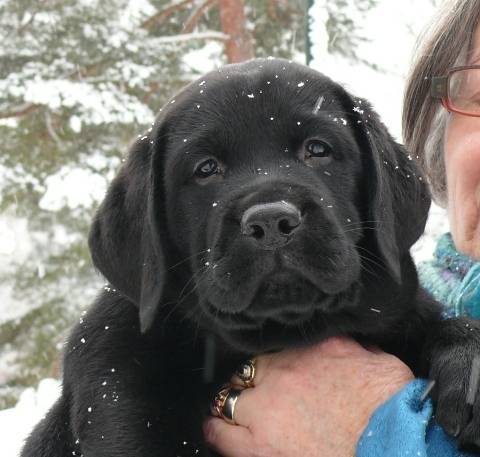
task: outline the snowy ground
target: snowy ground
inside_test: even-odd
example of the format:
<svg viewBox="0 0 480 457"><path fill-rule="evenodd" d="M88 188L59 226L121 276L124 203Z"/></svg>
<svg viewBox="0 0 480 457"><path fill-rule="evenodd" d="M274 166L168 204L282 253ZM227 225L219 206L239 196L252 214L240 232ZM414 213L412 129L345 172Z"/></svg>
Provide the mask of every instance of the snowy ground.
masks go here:
<svg viewBox="0 0 480 457"><path fill-rule="evenodd" d="M57 380L51 379L45 379L40 382L37 389L31 388L25 390L15 408L0 411L0 453L1 457L16 457L18 456L24 440L27 436L33 427L43 416L54 402L60 392L60 384Z"/></svg>

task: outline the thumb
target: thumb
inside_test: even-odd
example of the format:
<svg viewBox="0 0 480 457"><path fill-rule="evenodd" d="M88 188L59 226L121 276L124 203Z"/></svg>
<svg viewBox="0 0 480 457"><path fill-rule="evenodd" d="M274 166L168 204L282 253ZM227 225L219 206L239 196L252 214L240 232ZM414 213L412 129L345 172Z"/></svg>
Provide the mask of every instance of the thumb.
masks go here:
<svg viewBox="0 0 480 457"><path fill-rule="evenodd" d="M249 429L239 425L231 425L222 419L218 418L208 418L203 425L204 437L208 445L215 451L225 457L251 457L253 454L252 450L253 446L253 437Z"/></svg>

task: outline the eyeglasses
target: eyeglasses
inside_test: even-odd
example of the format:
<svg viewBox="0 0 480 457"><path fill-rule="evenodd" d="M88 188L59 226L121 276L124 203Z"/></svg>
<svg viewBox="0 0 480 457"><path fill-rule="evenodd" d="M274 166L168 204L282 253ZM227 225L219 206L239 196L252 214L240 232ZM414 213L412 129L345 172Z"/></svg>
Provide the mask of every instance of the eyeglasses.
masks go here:
<svg viewBox="0 0 480 457"><path fill-rule="evenodd" d="M456 67L449 70L446 76L438 76L432 78L431 89L431 96L440 99L443 106L450 112L454 112L469 116L480 117L480 65L466 66Z"/></svg>

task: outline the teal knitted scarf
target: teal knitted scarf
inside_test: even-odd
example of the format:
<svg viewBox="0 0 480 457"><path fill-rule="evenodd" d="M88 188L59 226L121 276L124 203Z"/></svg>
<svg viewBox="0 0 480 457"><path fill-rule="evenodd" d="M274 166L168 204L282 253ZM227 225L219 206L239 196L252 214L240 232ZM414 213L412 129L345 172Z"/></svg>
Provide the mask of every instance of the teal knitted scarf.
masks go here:
<svg viewBox="0 0 480 457"><path fill-rule="evenodd" d="M444 305L444 317L451 317L464 315L480 319L480 263L458 252L455 247L450 232L440 237L435 250L433 260L420 263L418 267L420 281L423 287L438 301Z"/></svg>

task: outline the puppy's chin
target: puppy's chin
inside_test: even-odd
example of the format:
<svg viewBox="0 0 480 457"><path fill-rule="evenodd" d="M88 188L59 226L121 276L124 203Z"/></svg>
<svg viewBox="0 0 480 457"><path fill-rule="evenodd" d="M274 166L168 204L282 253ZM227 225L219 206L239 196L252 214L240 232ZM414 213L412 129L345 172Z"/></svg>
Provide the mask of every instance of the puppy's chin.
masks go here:
<svg viewBox="0 0 480 457"><path fill-rule="evenodd" d="M253 311L249 308L245 311L233 314L218 309L204 300L202 304L203 324L216 333L236 350L247 353L258 353L281 350L287 348L312 344L321 340L327 336L325 332L330 325L332 316L337 316L348 310L354 308L358 301L360 290L359 284L355 283L342 292L336 295L327 295L317 290L313 301L306 307L295 307L291 305L280 305L276 311L268 307L266 312L258 312L260 303L254 303L258 311Z"/></svg>

